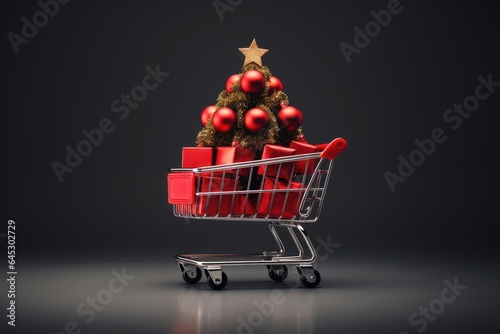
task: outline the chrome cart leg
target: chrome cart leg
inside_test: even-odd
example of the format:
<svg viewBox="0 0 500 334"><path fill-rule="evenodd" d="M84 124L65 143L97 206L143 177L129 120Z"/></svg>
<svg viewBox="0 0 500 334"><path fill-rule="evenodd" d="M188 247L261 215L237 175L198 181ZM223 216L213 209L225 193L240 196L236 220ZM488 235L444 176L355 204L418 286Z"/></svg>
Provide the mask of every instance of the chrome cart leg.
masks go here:
<svg viewBox="0 0 500 334"><path fill-rule="evenodd" d="M301 225L297 225L296 227L302 237L305 241L311 255L310 260L309 258L310 263L305 265L297 265L297 270L300 276L301 283L308 288L313 288L319 285L321 281L321 276L319 272L313 268L313 264L317 257L317 254L314 248L310 239L304 229ZM296 235L294 241L299 244ZM302 250L301 246L298 246L300 251Z"/></svg>
<svg viewBox="0 0 500 334"><path fill-rule="evenodd" d="M208 267L204 270L207 276L207 282L210 287L215 290L220 290L224 288L227 283L228 280L226 274L222 271L221 267L217 267L213 266L215 267Z"/></svg>
<svg viewBox="0 0 500 334"><path fill-rule="evenodd" d="M305 265L311 265L316 260L317 256L316 252L308 236L303 227L299 224L270 224L269 227L279 247L279 251L264 251L263 254L273 256L273 261L280 262L292 260L296 260L301 262ZM280 227L284 228L286 227L298 251L298 255L289 255L285 256L285 248L281 239L276 231L276 227ZM304 252L303 241L308 248L307 249L311 255L309 258L304 258L305 253ZM297 230L303 242L297 235L294 230Z"/></svg>
<svg viewBox="0 0 500 334"><path fill-rule="evenodd" d="M266 251L263 252L263 255L276 256L282 256L285 252L285 248L281 239L275 228L275 224L269 224L268 226L279 248L279 250L278 251L274 250Z"/></svg>
<svg viewBox="0 0 500 334"><path fill-rule="evenodd" d="M302 245L297 237L297 236L293 230L293 227L288 227L289 234L290 234L296 246L299 253L298 254L296 257L300 259L302 258L304 254Z"/></svg>
<svg viewBox="0 0 500 334"><path fill-rule="evenodd" d="M311 255L311 258L307 260L310 262L311 266L312 265L313 261L314 263L317 257L317 254L313 245L310 239L304 229L300 224L297 224L296 226L297 232L298 230L300 234L306 243L308 249ZM301 246L300 246L299 250L303 250ZM297 238L293 239L296 240L296 239Z"/></svg>

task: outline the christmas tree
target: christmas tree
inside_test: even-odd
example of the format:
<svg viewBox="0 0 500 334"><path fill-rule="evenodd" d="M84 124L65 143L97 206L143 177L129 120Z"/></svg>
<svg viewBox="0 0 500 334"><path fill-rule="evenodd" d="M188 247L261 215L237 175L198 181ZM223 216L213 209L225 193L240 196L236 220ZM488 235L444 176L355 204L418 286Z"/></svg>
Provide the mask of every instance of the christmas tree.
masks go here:
<svg viewBox="0 0 500 334"><path fill-rule="evenodd" d="M196 143L201 147L215 147L234 146L254 150L258 157L266 144L273 144L288 146L292 140L299 140L303 138L301 126L303 117L301 111L289 105L288 96L284 93L282 81L272 75L268 67L262 65L261 57L269 50L259 48L254 38L249 48L242 48L238 49L246 56L241 73L230 76L226 83L226 89L219 94L216 104L205 108L202 113L201 118L204 128L198 133Z"/></svg>

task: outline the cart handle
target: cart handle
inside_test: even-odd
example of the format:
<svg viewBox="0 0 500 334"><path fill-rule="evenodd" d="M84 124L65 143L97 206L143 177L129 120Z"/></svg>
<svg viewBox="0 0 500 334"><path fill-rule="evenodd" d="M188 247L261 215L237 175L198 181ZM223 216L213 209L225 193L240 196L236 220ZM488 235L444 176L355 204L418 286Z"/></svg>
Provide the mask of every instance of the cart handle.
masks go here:
<svg viewBox="0 0 500 334"><path fill-rule="evenodd" d="M336 138L329 144L327 146L320 155L321 158L325 158L333 160L336 158L337 154L345 150L347 146L347 143L345 139L341 138Z"/></svg>

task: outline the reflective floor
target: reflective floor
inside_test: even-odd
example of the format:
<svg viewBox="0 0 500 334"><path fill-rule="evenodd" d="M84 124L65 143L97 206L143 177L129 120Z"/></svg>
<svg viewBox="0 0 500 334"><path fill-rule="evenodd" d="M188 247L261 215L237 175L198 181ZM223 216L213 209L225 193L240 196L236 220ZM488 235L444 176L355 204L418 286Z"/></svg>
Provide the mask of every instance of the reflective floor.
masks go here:
<svg viewBox="0 0 500 334"><path fill-rule="evenodd" d="M185 284L173 259L143 264L118 262L91 264L25 265L18 278L17 319L16 333L77 333L81 328L81 333L308 333L430 333L478 333L498 331L499 325L495 318L499 308L499 272L498 265L473 261L419 261L386 261L379 259L368 259L335 257L317 267L322 275L322 282L317 289L303 288L293 266L288 277L282 284L270 280L265 267L236 267L224 268L229 280L225 290L215 292L209 288L204 277L197 285ZM444 281L455 286L455 291ZM413 322L408 322L414 311Z"/></svg>

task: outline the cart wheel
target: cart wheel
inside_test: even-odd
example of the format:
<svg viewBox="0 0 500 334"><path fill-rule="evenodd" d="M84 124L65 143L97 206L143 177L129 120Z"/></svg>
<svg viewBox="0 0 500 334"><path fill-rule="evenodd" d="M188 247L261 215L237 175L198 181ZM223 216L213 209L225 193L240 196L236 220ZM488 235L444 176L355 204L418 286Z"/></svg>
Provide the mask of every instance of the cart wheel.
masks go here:
<svg viewBox="0 0 500 334"><path fill-rule="evenodd" d="M277 282L281 282L287 278L288 274L288 270L286 266L284 265L283 264L282 268L277 271L272 268L271 266L267 266L268 270L268 274L271 279Z"/></svg>
<svg viewBox="0 0 500 334"><path fill-rule="evenodd" d="M226 285L228 280L226 275L223 271L221 277L222 277L222 281L218 284L215 283L209 275L207 281L207 282L210 287L215 290L219 290L223 289Z"/></svg>
<svg viewBox="0 0 500 334"><path fill-rule="evenodd" d="M302 284L306 287L309 288L313 288L319 285L320 281L321 281L321 277L320 273L316 270L314 270L314 278L315 280L313 282L309 282L306 277L305 275L301 275L300 279Z"/></svg>
<svg viewBox="0 0 500 334"><path fill-rule="evenodd" d="M189 284L195 284L200 281L201 277L202 277L202 273L200 269L201 268L196 267L196 271L192 271L188 272L188 270L185 270L182 274L182 276L185 282Z"/></svg>

